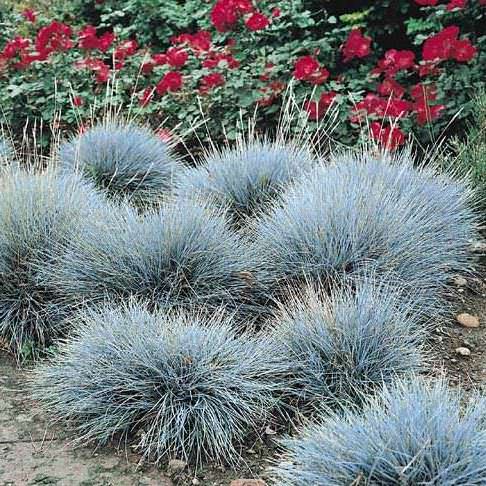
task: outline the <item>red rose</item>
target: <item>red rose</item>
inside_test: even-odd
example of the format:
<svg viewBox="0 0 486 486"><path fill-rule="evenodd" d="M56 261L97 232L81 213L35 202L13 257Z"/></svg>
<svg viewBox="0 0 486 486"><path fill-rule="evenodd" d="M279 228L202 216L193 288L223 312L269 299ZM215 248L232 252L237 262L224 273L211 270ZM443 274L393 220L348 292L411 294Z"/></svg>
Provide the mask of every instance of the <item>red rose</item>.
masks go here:
<svg viewBox="0 0 486 486"><path fill-rule="evenodd" d="M415 4L416 3L422 6L436 6L438 2L438 0L415 0Z"/></svg>
<svg viewBox="0 0 486 486"><path fill-rule="evenodd" d="M378 93L382 96L386 97L391 96L396 98L400 98L405 94L405 89L397 82L392 78L386 78L378 87Z"/></svg>
<svg viewBox="0 0 486 486"><path fill-rule="evenodd" d="M110 71L109 66L99 59L91 59L87 58L76 62L75 67L79 69L89 69L96 73L96 81L99 83L106 83L108 80Z"/></svg>
<svg viewBox="0 0 486 486"><path fill-rule="evenodd" d="M434 101L437 96L436 88L434 84L418 84L411 88L410 93L411 97L417 100L423 100Z"/></svg>
<svg viewBox="0 0 486 486"><path fill-rule="evenodd" d="M446 8L449 11L451 11L455 9L462 9L466 7L467 1L468 0L450 0L450 1Z"/></svg>
<svg viewBox="0 0 486 486"><path fill-rule="evenodd" d="M202 67L210 69L213 69L220 66L222 63L226 63L227 67L231 69L238 68L240 64L239 61L234 58L233 55L229 54L213 52L202 62Z"/></svg>
<svg viewBox="0 0 486 486"><path fill-rule="evenodd" d="M5 45L1 55L5 59L11 59L19 53L23 53L30 47L31 43L29 39L20 36L16 36L13 40L8 41Z"/></svg>
<svg viewBox="0 0 486 486"><path fill-rule="evenodd" d="M102 52L106 52L112 44L115 39L115 34L112 32L107 32L103 34L98 39L98 49L102 51Z"/></svg>
<svg viewBox="0 0 486 486"><path fill-rule="evenodd" d="M56 21L54 21L47 26L41 28L38 32L36 38L36 50L39 52L43 52L50 53L56 51L64 51L73 48L73 43L71 39L72 31L70 26Z"/></svg>
<svg viewBox="0 0 486 486"><path fill-rule="evenodd" d="M378 66L373 72L380 73L384 72L387 77L393 77L396 73L402 70L406 70L412 68L414 65L415 55L412 51L391 49L386 52L383 59L378 62Z"/></svg>
<svg viewBox="0 0 486 486"><path fill-rule="evenodd" d="M259 12L255 12L246 19L245 24L249 30L253 31L257 31L265 29L269 24L269 20L266 16Z"/></svg>
<svg viewBox="0 0 486 486"><path fill-rule="evenodd" d="M73 106L78 107L82 106L84 104L84 100L79 96L74 96L72 101L73 105Z"/></svg>
<svg viewBox="0 0 486 486"><path fill-rule="evenodd" d="M370 124L370 129L372 137L376 140L386 149L392 151L404 144L406 139L405 135L398 126L384 126L379 122L376 121Z"/></svg>
<svg viewBox="0 0 486 486"><path fill-rule="evenodd" d="M363 36L360 29L353 29L350 33L344 45L343 44L342 50L344 57L343 61L348 62L355 58L362 58L367 56L370 54L371 38Z"/></svg>
<svg viewBox="0 0 486 486"><path fill-rule="evenodd" d="M272 11L271 16L272 14L272 17L276 18L280 17L281 13L281 9L277 7L275 7Z"/></svg>
<svg viewBox="0 0 486 486"><path fill-rule="evenodd" d="M201 94L206 94L212 89L221 86L225 83L225 79L221 73L216 72L207 75L202 78L199 90Z"/></svg>
<svg viewBox="0 0 486 486"><path fill-rule="evenodd" d="M313 84L318 85L322 84L328 79L329 75L329 71L325 67L321 67L319 63L315 57L308 55L310 56L303 56L297 59L294 65L294 70L293 74L294 78L304 81L308 81Z"/></svg>
<svg viewBox="0 0 486 486"><path fill-rule="evenodd" d="M468 62L474 58L478 50L472 45L468 39L464 39L462 40L457 40L454 45L453 53L452 54L454 59L459 62Z"/></svg>
<svg viewBox="0 0 486 486"><path fill-rule="evenodd" d="M132 55L137 51L138 45L136 40L127 40L122 43L116 47L114 54L114 58L122 63L123 63L124 59Z"/></svg>
<svg viewBox="0 0 486 486"><path fill-rule="evenodd" d="M160 54L153 54L152 57L152 61L153 61L155 65L160 66L168 63L168 59L166 54L162 54L158 53Z"/></svg>
<svg viewBox="0 0 486 486"><path fill-rule="evenodd" d="M421 62L419 66L419 75L420 77L424 77L432 75L436 75L440 73L440 69L437 64L437 62L430 62L425 61L427 62Z"/></svg>
<svg viewBox="0 0 486 486"><path fill-rule="evenodd" d="M445 109L445 105L440 104L432 106L428 104L425 99L421 99L415 103L413 108L416 114L418 124L423 125L432 121L438 118L443 110Z"/></svg>
<svg viewBox="0 0 486 486"><path fill-rule="evenodd" d="M153 97L154 90L150 87L147 87L143 92L139 99L139 103L141 107L146 107L150 102Z"/></svg>
<svg viewBox="0 0 486 486"><path fill-rule="evenodd" d="M155 66L155 64L152 59L147 61L143 62L141 66L141 72L144 74L148 74L152 73Z"/></svg>
<svg viewBox="0 0 486 486"><path fill-rule="evenodd" d="M337 95L333 90L328 92L323 92L320 97L318 102L314 101L308 101L304 103L304 109L307 113L309 119L315 121L321 118L327 111L332 104Z"/></svg>
<svg viewBox="0 0 486 486"><path fill-rule="evenodd" d="M105 53L114 41L115 35L111 32L106 32L101 36L97 38L96 32L96 28L90 25L88 25L83 29L79 32L78 36L79 40L79 47L86 49L98 49Z"/></svg>
<svg viewBox="0 0 486 486"><path fill-rule="evenodd" d="M239 12L233 0L218 0L214 6L210 14L210 18L212 23L216 29L220 32L225 32L231 29L238 20Z"/></svg>
<svg viewBox="0 0 486 486"><path fill-rule="evenodd" d="M32 23L35 23L36 21L36 14L34 10L30 9L26 9L22 12L22 16L28 21Z"/></svg>
<svg viewBox="0 0 486 486"><path fill-rule="evenodd" d="M321 117L322 113L320 112L319 105L316 101L306 101L304 104L304 109L307 113L309 119L314 121L319 119Z"/></svg>
<svg viewBox="0 0 486 486"><path fill-rule="evenodd" d="M425 40L422 50L422 56L425 61L447 60L451 58L456 41L459 34L459 28L456 26L450 26Z"/></svg>
<svg viewBox="0 0 486 486"><path fill-rule="evenodd" d="M170 47L166 52L167 60L168 64L173 67L181 67L185 65L188 59L188 53L183 49L174 47Z"/></svg>
<svg viewBox="0 0 486 486"><path fill-rule="evenodd" d="M174 36L170 41L174 44L186 44L195 51L206 51L210 50L211 46L211 34L207 31L202 30L194 34L189 34L185 33L178 36Z"/></svg>
<svg viewBox="0 0 486 486"><path fill-rule="evenodd" d="M183 78L180 72L170 71L169 70L159 82L156 86L156 91L159 95L163 95L169 92L175 92L181 89L183 84Z"/></svg>

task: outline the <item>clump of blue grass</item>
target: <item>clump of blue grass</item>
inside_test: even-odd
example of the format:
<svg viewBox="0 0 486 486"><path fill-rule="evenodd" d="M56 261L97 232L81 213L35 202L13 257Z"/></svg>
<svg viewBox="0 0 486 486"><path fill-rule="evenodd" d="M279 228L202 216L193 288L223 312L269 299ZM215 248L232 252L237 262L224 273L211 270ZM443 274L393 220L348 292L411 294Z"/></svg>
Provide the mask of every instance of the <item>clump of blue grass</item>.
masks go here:
<svg viewBox="0 0 486 486"><path fill-rule="evenodd" d="M164 203L157 212L151 212L141 215L130 209L116 208L115 224L108 232L100 225L93 226L72 240L71 249L60 257L49 278L68 301L99 304L107 300L122 301L128 297L143 301L152 307L213 309L225 304L231 311L240 306L251 306L252 284L252 263L243 241L227 227L225 214L196 201L180 201L179 204Z"/></svg>
<svg viewBox="0 0 486 486"><path fill-rule="evenodd" d="M311 286L295 294L293 301L285 305L277 316L271 333L279 356L289 365L289 372L283 383L287 404L306 417L323 407L333 409L345 406L359 406L366 394L373 393L384 384L389 384L398 377L421 371L425 365L423 356L425 329L417 323L418 319L413 304L403 299L393 286L369 278L352 290L345 288L333 291L328 295L320 288L316 289Z"/></svg>
<svg viewBox="0 0 486 486"><path fill-rule="evenodd" d="M0 337L18 358L28 357L49 344L64 331L64 318L68 310L58 292L42 276L44 270L53 266L56 260L72 239L77 236L98 208L96 196L76 178L57 175L51 172L41 174L13 168L4 172L1 179L0 211Z"/></svg>
<svg viewBox="0 0 486 486"><path fill-rule="evenodd" d="M129 123L124 124L110 121L95 126L68 142L62 144L59 150L60 166L65 169L79 172L107 195L116 199L126 199L138 207L151 206L168 197L172 190L174 181L182 167L168 145L148 129Z"/></svg>
<svg viewBox="0 0 486 486"><path fill-rule="evenodd" d="M466 182L447 175L438 173L432 168L414 167L411 154L387 157L365 153L359 155L346 155L339 157L328 166L320 166L286 194L282 201L270 214L262 216L253 227L254 245L266 261L261 273L276 288L284 282L291 283L305 278L325 281L345 276L359 280L364 273L372 272L379 277L384 276L412 289L422 289L424 301L431 297L433 301L441 292L451 275L471 271L472 260L468 250L470 241L475 235L476 216L472 207L472 192Z"/></svg>
<svg viewBox="0 0 486 486"><path fill-rule="evenodd" d="M195 195L229 210L229 214L232 224L238 227L244 225L246 219L258 213L281 196L284 190L316 165L315 157L309 149L296 143L286 142L278 138L273 141L253 137L248 140L239 139L235 147L228 147L207 153L199 166L185 170L178 181L176 192L178 197L189 198Z"/></svg>
<svg viewBox="0 0 486 486"><path fill-rule="evenodd" d="M405 486L428 485L447 486L484 485L486 474L486 399L478 396L468 404L464 403L464 395L459 391L448 387L445 380L430 384L419 378L412 381L400 381L391 387L387 387L379 397L369 400L361 414L351 411L323 416L319 424L309 425L300 437L283 441L285 452L278 466L274 468L275 484L283 486L401 485Z"/></svg>
<svg viewBox="0 0 486 486"><path fill-rule="evenodd" d="M2 137L0 133L0 160L8 160L8 158L12 155L13 151L11 144L3 137Z"/></svg>
<svg viewBox="0 0 486 486"><path fill-rule="evenodd" d="M52 359L43 364L33 373L33 393L54 420L67 422L73 429L77 442L103 444L118 440L120 444L133 444L146 458L157 462L172 457L182 458L199 465L204 461L234 462L238 459L237 447L251 433L256 433L274 404L276 386L272 376L280 371L281 364L268 352L270 344L264 339L235 333L231 319L218 310L210 318L194 313L153 313L132 301L122 306L87 310L80 314L74 331Z"/></svg>

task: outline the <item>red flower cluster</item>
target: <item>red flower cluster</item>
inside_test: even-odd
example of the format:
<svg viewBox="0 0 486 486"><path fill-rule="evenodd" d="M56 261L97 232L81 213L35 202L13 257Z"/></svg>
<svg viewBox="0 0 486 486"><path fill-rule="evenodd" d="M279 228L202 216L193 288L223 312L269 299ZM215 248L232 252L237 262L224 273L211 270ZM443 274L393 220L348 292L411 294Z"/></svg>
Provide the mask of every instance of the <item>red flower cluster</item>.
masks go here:
<svg viewBox="0 0 486 486"><path fill-rule="evenodd" d="M206 94L212 89L221 86L225 83L225 78L221 73L215 72L204 76L201 80L199 91L202 94Z"/></svg>
<svg viewBox="0 0 486 486"><path fill-rule="evenodd" d="M385 80L379 85L377 90L380 95L386 97L392 97L401 98L405 93L405 88L392 78L385 78Z"/></svg>
<svg viewBox="0 0 486 486"><path fill-rule="evenodd" d="M202 30L194 34L189 34L185 33L178 36L173 37L171 40L172 44L178 44L182 45L184 44L190 47L193 51L197 52L202 51L210 51L212 43L211 34L207 31Z"/></svg>
<svg viewBox="0 0 486 486"><path fill-rule="evenodd" d="M388 97L390 98L382 98L374 93L368 93L363 100L357 103L350 117L351 123L357 123L362 121L365 116L377 117L381 119L386 117L395 118L401 118L407 115L411 109L411 102L398 98Z"/></svg>
<svg viewBox="0 0 486 486"><path fill-rule="evenodd" d="M402 130L397 126L384 126L379 122L376 121L370 124L370 129L372 137L388 150L394 150L405 143L406 137Z"/></svg>
<svg viewBox="0 0 486 486"><path fill-rule="evenodd" d="M32 23L35 23L37 18L35 11L31 9L26 9L22 12L22 16L28 21Z"/></svg>
<svg viewBox="0 0 486 486"><path fill-rule="evenodd" d="M44 54L45 58L51 53L57 51L65 51L73 47L73 43L71 39L72 33L71 27L60 22L54 21L49 25L41 28L37 34L35 45L36 51L40 54Z"/></svg>
<svg viewBox="0 0 486 486"><path fill-rule="evenodd" d="M441 104L431 106L428 101L435 101L437 96L435 88L433 85L428 85L418 84L412 88L410 93L413 99L414 97L413 110L415 111L419 125L423 125L437 119L445 108L445 106Z"/></svg>
<svg viewBox="0 0 486 486"><path fill-rule="evenodd" d="M465 8L467 4L467 0L451 0L447 6L446 8L449 12L450 11L457 9L461 9Z"/></svg>
<svg viewBox="0 0 486 486"><path fill-rule="evenodd" d="M181 73L174 71L168 71L164 76L159 82L156 86L156 91L159 95L163 95L169 92L177 92L182 88L183 84L183 77Z"/></svg>
<svg viewBox="0 0 486 486"><path fill-rule="evenodd" d="M98 37L96 33L96 28L90 25L89 24L78 33L78 44L80 48L87 49L97 49L105 53L110 47L115 39L115 35L111 32L107 32Z"/></svg>
<svg viewBox="0 0 486 486"><path fill-rule="evenodd" d="M304 104L304 108L307 112L308 116L310 120L318 120L327 112L329 108L333 103L337 95L337 93L333 91L323 92L320 96L319 101L308 101Z"/></svg>
<svg viewBox="0 0 486 486"><path fill-rule="evenodd" d="M378 66L372 72L376 74L384 73L386 76L391 77L395 76L399 71L406 70L414 67L415 55L412 51L391 49L386 52L383 59L378 61Z"/></svg>
<svg viewBox="0 0 486 486"><path fill-rule="evenodd" d="M245 21L245 25L247 26L249 30L253 31L257 31L265 29L270 23L268 18L263 14L259 12L255 12L248 17Z"/></svg>
<svg viewBox="0 0 486 486"><path fill-rule="evenodd" d="M121 69L124 65L126 58L132 56L137 51L138 47L136 40L127 40L117 46L114 51L115 69Z"/></svg>
<svg viewBox="0 0 486 486"><path fill-rule="evenodd" d="M260 89L260 90L264 96L257 101L258 105L262 107L270 106L277 99L280 94L285 88L285 84L280 81L272 81L266 86Z"/></svg>
<svg viewBox="0 0 486 486"><path fill-rule="evenodd" d="M228 53L220 52L211 52L202 63L202 67L210 69L214 69L214 68L226 65L228 68L233 69L240 67L240 62L234 58L232 54Z"/></svg>
<svg viewBox="0 0 486 486"><path fill-rule="evenodd" d="M87 69L93 71L96 75L96 82L101 83L105 83L108 81L110 73L110 68L105 62L100 59L92 59L88 58L76 62L75 67L79 69Z"/></svg>
<svg viewBox="0 0 486 486"><path fill-rule="evenodd" d="M303 56L297 59L294 65L294 71L293 75L296 79L309 82L316 85L319 85L323 83L327 80L329 76L329 72L325 67L321 67L319 63L315 57L308 55L310 56Z"/></svg>
<svg viewBox="0 0 486 486"><path fill-rule="evenodd" d="M363 36L360 29L353 29L350 33L345 43L342 47L343 59L344 62L348 62L355 58L363 58L369 55L371 51L370 47L372 40L370 37Z"/></svg>
<svg viewBox="0 0 486 486"><path fill-rule="evenodd" d="M461 62L468 62L473 59L477 52L477 50L468 39L458 39L459 31L459 27L455 26L449 26L426 40L423 45L422 54L424 61L433 61L438 62L452 59Z"/></svg>
<svg viewBox="0 0 486 486"><path fill-rule="evenodd" d="M456 9L461 9L466 7L467 1L468 0L450 0L446 8L449 11ZM415 4L416 3L422 6L435 6L437 5L439 0L415 0Z"/></svg>
<svg viewBox="0 0 486 486"><path fill-rule="evenodd" d="M415 0L415 4L416 3L422 6L436 6L439 0Z"/></svg>
<svg viewBox="0 0 486 486"><path fill-rule="evenodd" d="M211 21L215 28L220 32L225 32L231 29L237 22L240 17L245 14L252 13L254 10L251 0L217 0L217 1L212 10L210 15Z"/></svg>
<svg viewBox="0 0 486 486"><path fill-rule="evenodd" d="M242 16L248 15L245 20L245 24L248 29L252 31L258 31L266 28L270 22L269 18L259 11L256 11L251 0L217 0L210 14L211 21L214 27L220 32L225 32L231 30ZM280 14L280 10L274 9L272 15L277 18Z"/></svg>

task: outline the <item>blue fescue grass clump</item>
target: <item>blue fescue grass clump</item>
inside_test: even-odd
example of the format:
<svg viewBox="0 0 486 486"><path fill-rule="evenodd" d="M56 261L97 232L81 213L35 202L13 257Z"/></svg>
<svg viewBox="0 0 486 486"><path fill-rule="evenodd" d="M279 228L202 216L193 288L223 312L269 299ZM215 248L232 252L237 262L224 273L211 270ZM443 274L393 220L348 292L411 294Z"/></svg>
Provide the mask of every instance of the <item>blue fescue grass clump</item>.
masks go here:
<svg viewBox="0 0 486 486"><path fill-rule="evenodd" d="M232 322L219 311L208 318L194 313L153 313L131 302L121 307L109 307L84 312L80 315L74 332L51 360L38 367L33 378L34 394L54 420L68 421L79 443L91 442L104 444L113 440L134 446L148 459L158 462L171 456L186 459L198 465L209 459L221 462L231 462L237 459L237 446L251 433L255 433L275 403L273 375L279 372L280 363L273 359L265 340L235 333Z"/></svg>
<svg viewBox="0 0 486 486"><path fill-rule="evenodd" d="M9 158L12 155L13 151L11 144L0 134L0 160L5 160Z"/></svg>
<svg viewBox="0 0 486 486"><path fill-rule="evenodd" d="M431 169L414 167L411 156L388 157L363 154L359 156L344 155L328 166L321 166L288 193L271 214L262 217L253 228L256 247L267 261L261 270L274 285L301 280L305 278L324 280L339 279L342 275L359 280L363 272L371 272L396 281L413 289L422 288L424 299L437 296L452 274L470 271L471 263L468 247L475 234L475 216L471 204L471 192L467 184L444 175L437 174Z"/></svg>
<svg viewBox="0 0 486 486"><path fill-rule="evenodd" d="M121 301L129 297L145 302L152 307L213 309L223 305L234 310L238 306L248 304L251 293L250 263L244 244L227 226L224 214L197 202L185 201L178 204L165 204L156 212L139 215L127 207L126 211L117 208L116 223L108 232L102 225L93 226L72 240L70 250L60 257L49 278L68 301L100 304L106 300Z"/></svg>
<svg viewBox="0 0 486 486"><path fill-rule="evenodd" d="M464 396L458 391L448 388L443 380L430 385L421 379L409 382L400 382L384 391L380 397L370 400L361 414L348 411L342 415L324 416L318 425L310 425L300 437L283 441L286 451L279 465L274 469L275 484L282 486L400 485L407 486L426 485L449 486L484 485L486 474L486 398L478 397L467 405L463 403Z"/></svg>
<svg viewBox="0 0 486 486"><path fill-rule="evenodd" d="M211 201L219 206L228 208L232 223L236 226L242 226L246 219L258 213L270 203L279 198L284 190L312 168L316 162L310 150L297 144L280 140L273 141L253 139L248 141L240 140L234 148L226 148L208 153L200 165L185 171L178 182L176 193L179 197L192 197L196 195L202 199Z"/></svg>
<svg viewBox="0 0 486 486"><path fill-rule="evenodd" d="M20 359L48 345L64 331L63 319L68 311L56 289L43 279L42 275L45 269L50 268L72 239L82 230L97 208L96 198L78 179L49 173L40 174L13 169L2 174L0 201L0 337Z"/></svg>
<svg viewBox="0 0 486 486"><path fill-rule="evenodd" d="M148 129L132 124L107 122L95 126L72 140L61 145L59 153L61 168L78 171L106 194L117 199L126 199L138 207L150 206L161 201L171 193L173 184L181 165L175 157L168 145Z"/></svg>
<svg viewBox="0 0 486 486"><path fill-rule="evenodd" d="M281 309L271 332L279 355L289 365L289 373L283 383L288 404L304 415L311 415L322 407L334 409L344 406L359 406L366 394L375 392L384 383L391 383L395 378L419 371L423 368L424 328L417 324L417 314L408 308L413 304L408 304L389 284L379 283L370 278L352 291L345 289L332 292L330 296L311 287L296 293L294 300Z"/></svg>

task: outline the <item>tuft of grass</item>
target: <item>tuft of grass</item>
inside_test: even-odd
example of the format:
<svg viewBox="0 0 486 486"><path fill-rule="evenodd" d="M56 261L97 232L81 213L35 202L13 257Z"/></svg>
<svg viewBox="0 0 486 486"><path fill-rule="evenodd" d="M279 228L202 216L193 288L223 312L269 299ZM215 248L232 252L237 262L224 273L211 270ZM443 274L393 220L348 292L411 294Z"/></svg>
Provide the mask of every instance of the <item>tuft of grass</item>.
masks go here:
<svg viewBox="0 0 486 486"><path fill-rule="evenodd" d="M12 148L9 142L6 140L0 135L0 160L7 160L12 154Z"/></svg>
<svg viewBox="0 0 486 486"><path fill-rule="evenodd" d="M35 354L65 332L64 318L69 311L58 292L43 277L44 270L52 267L59 256L65 251L71 240L80 234L99 206L96 196L76 178L57 175L51 172L41 174L12 169L4 172L0 181L1 190L0 199L0 301L0 336L7 346L20 360L31 351Z"/></svg>
<svg viewBox="0 0 486 486"><path fill-rule="evenodd" d="M416 309L401 298L394 287L369 278L352 291L346 288L332 292L330 296L319 290L309 287L295 295L293 301L282 307L271 333L278 354L288 365L289 371L282 385L287 398L286 402L302 414L309 415L323 408L335 409L345 406L359 406L367 394L373 393L384 384L389 384L398 377L417 372L423 368L424 360L423 356L425 329L418 324Z"/></svg>
<svg viewBox="0 0 486 486"><path fill-rule="evenodd" d="M464 141L457 140L453 141L452 147L456 155L453 160L451 165L456 169L469 176L473 185L476 188L478 207L482 224L486 222L486 92L481 92L476 98L476 105L474 123L469 130L467 139Z"/></svg>
<svg viewBox="0 0 486 486"><path fill-rule="evenodd" d="M413 160L409 154L388 157L364 153L359 156L342 155L329 166L321 166L285 195L281 204L275 207L271 214L261 216L252 229L255 248L266 262L262 265L261 278L265 278L278 294L283 283L291 285L306 278L323 282L342 281L344 277L358 282L364 274L371 272L380 278L386 278L410 289L421 289L424 301L431 303L441 292L452 274L471 271L472 260L468 250L470 240L474 238L476 217L471 206L472 192L465 182L435 172L433 168L413 167Z"/></svg>
<svg viewBox="0 0 486 486"><path fill-rule="evenodd" d="M58 354L35 370L32 379L34 395L54 420L66 421L71 427L78 442L83 445L87 442L101 444L117 439L120 444L132 444L148 459L158 462L171 456L185 459L199 466L205 459L231 463L238 459L237 447L249 434L256 432L275 403L273 375L279 372L280 363L273 359L265 340L235 333L232 322L218 310L210 318L193 313L152 313L142 306L130 302L119 308L111 307L86 311L79 315L74 332L59 350Z"/></svg>
<svg viewBox="0 0 486 486"><path fill-rule="evenodd" d="M315 166L316 162L311 152L305 147L278 139L274 141L251 139L249 141L239 140L236 147L213 151L207 154L200 165L185 171L180 177L176 191L178 197L189 198L195 195L216 204L222 208L228 208L232 224L237 227L242 226L248 218L258 213L281 196L284 190Z"/></svg>
<svg viewBox="0 0 486 486"><path fill-rule="evenodd" d="M460 391L447 387L445 380L431 384L419 378L411 381L400 381L384 390L378 398L370 399L361 414L351 411L323 416L318 424L309 425L299 437L282 441L285 451L278 466L274 468L275 485L284 486L398 485L406 486L425 485L457 486L462 485L483 485L486 474L486 398L477 397L467 404L463 404L464 396Z"/></svg>
<svg viewBox="0 0 486 486"><path fill-rule="evenodd" d="M210 311L222 305L234 310L241 305L249 305L252 292L250 260L243 242L227 228L224 214L197 202L185 201L178 204L167 203L161 206L158 212L139 215L128 207L124 211L117 207L114 227L107 230L101 225L95 226L73 239L70 251L61 256L49 276L59 292L69 301L96 305L107 301L122 301L129 297L145 302L152 308L196 308Z"/></svg>
<svg viewBox="0 0 486 486"><path fill-rule="evenodd" d="M93 127L72 140L61 145L59 152L60 166L71 171L78 171L111 198L128 200L137 207L151 206L167 198L172 191L174 180L182 167L168 145L148 129L129 123L124 124L108 121Z"/></svg>

